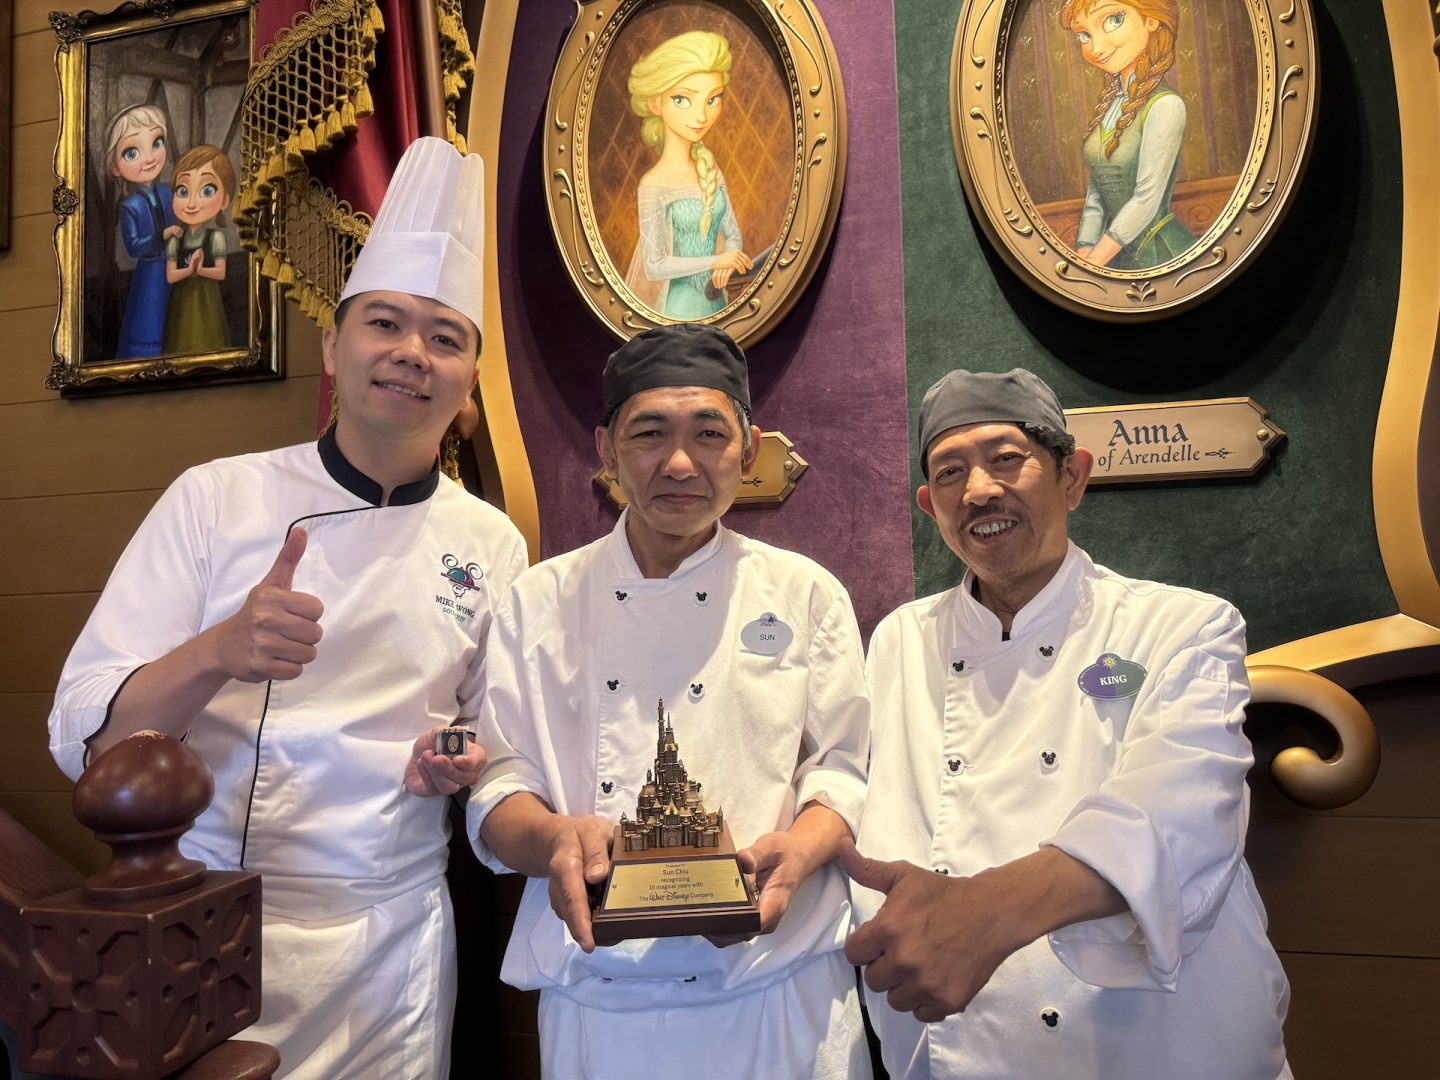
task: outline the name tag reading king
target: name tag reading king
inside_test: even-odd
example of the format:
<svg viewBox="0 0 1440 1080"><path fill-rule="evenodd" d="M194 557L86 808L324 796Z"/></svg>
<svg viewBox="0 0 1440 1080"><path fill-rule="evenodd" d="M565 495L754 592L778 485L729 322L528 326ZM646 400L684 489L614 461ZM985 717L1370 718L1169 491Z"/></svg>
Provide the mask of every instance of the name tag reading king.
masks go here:
<svg viewBox="0 0 1440 1080"><path fill-rule="evenodd" d="M617 864L600 907L601 911L644 910L723 904L749 905L752 900L735 858L721 856L712 858Z"/></svg>

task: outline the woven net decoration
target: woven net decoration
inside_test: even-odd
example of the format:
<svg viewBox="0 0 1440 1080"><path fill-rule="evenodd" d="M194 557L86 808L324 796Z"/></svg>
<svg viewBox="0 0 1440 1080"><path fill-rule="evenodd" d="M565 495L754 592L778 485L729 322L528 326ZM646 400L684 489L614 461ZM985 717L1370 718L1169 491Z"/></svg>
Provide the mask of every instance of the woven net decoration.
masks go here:
<svg viewBox="0 0 1440 1080"><path fill-rule="evenodd" d="M242 171L235 212L242 243L256 254L261 274L277 281L304 313L322 327L329 326L344 283L367 236L370 220L310 173L307 160L356 130L359 119L375 112L368 79L376 64L377 39L385 30L379 6L372 0L312 0L309 11L297 14L291 25L279 33L250 72L243 106L241 148ZM465 147L455 125L455 106L475 66L457 0L429 0L437 6L449 139L463 152Z"/></svg>

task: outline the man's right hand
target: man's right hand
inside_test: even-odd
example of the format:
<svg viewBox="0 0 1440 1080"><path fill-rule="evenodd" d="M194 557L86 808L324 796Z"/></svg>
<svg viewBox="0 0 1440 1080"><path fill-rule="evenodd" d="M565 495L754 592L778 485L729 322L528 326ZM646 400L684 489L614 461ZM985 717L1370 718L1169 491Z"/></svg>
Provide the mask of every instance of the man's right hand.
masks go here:
<svg viewBox="0 0 1440 1080"><path fill-rule="evenodd" d="M598 816L563 817L556 821L550 859L548 892L552 908L565 923L574 939L586 953L593 952L595 946L591 923L591 908L587 885L602 883L610 869L609 847L615 827Z"/></svg>
<svg viewBox="0 0 1440 1080"><path fill-rule="evenodd" d="M324 609L320 600L312 595L291 590L295 570L308 544L305 529L292 528L273 566L250 591L243 606L235 614L214 626L213 646L217 668L230 678L252 683L294 679L300 675L304 665L314 660L323 632L319 622Z"/></svg>

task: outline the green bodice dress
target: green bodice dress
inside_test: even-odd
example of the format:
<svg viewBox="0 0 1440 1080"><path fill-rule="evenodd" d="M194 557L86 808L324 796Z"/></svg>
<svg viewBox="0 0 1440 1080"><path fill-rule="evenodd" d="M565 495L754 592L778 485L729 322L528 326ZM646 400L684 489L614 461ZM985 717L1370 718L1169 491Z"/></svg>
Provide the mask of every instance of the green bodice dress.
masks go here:
<svg viewBox="0 0 1440 1080"><path fill-rule="evenodd" d="M1107 159L1103 150L1114 129L1102 123L1091 132L1083 147L1083 157L1089 171L1091 184L1102 202L1106 227L1135 195L1141 160L1141 148L1145 126L1154 106L1163 99L1177 96L1173 90L1161 84L1151 95L1133 122L1125 129L1113 154ZM1171 197L1179 166L1178 152L1170 166L1163 193L1154 216L1108 265L1115 270L1138 270L1157 266L1183 253L1195 244L1196 238L1172 213Z"/></svg>
<svg viewBox="0 0 1440 1080"><path fill-rule="evenodd" d="M164 353L187 354L215 352L229 348L229 335L219 281L194 274L172 285L170 292L164 332ZM204 228L199 236L192 235L188 229L182 237L169 239L166 244L167 258L178 268L186 265L195 249L203 250L202 266L213 267L217 261L226 257L227 247L224 234L219 228Z"/></svg>

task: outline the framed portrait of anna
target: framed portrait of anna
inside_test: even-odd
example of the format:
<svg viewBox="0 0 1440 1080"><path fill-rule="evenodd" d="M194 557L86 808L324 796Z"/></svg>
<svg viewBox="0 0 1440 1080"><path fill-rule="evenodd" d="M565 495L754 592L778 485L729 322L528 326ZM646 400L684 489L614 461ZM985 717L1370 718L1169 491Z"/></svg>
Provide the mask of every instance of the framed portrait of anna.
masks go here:
<svg viewBox="0 0 1440 1080"><path fill-rule="evenodd" d="M1230 282L1263 246L1287 206L1307 159L1318 81L1311 12L1303 0L966 0L957 28L951 67L952 127L957 162L970 203L998 249L1031 287L1063 306L1111 322L1152 319L1184 310Z"/></svg>
<svg viewBox="0 0 1440 1080"><path fill-rule="evenodd" d="M621 339L666 322L714 322L742 342L759 340L798 299L828 245L843 186L845 145L843 91L831 44L817 13L807 1L779 9L763 0L623 0L612 10L594 0L583 0L552 80L545 132L547 201L554 235L576 289L596 315Z"/></svg>

